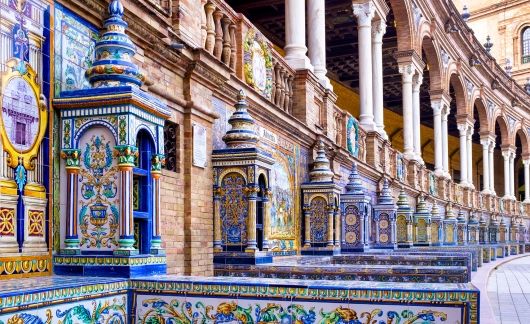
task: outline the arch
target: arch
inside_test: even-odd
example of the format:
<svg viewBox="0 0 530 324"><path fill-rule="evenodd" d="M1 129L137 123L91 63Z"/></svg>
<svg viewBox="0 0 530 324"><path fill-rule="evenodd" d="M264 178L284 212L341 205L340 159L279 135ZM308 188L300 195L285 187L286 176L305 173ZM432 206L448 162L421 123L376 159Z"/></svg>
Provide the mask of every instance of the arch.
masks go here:
<svg viewBox="0 0 530 324"><path fill-rule="evenodd" d="M455 72L450 75L449 80L449 89L451 85L455 92L454 96L456 109L456 115L465 115L468 113L466 99L466 94L465 90L464 85L459 75Z"/></svg>
<svg viewBox="0 0 530 324"><path fill-rule="evenodd" d="M241 175L245 181L245 183L248 183L247 177L245 172L238 168L230 168L222 171L218 178L218 183L216 184L220 187L223 180L228 174L233 173L237 173Z"/></svg>
<svg viewBox="0 0 530 324"><path fill-rule="evenodd" d="M257 174L258 180L258 184L259 182L260 175L264 177L265 185L268 189L269 185L269 178L267 173L265 169L259 168Z"/></svg>
<svg viewBox="0 0 530 324"><path fill-rule="evenodd" d="M441 90L442 88L442 81L441 68L440 63L439 54L435 45L432 39L429 35L425 35L422 39L421 49L425 51L426 64L428 64L429 77L430 85L430 91Z"/></svg>
<svg viewBox="0 0 530 324"><path fill-rule="evenodd" d="M515 128L514 135L514 142L515 144L516 137L519 136L521 143L522 155L524 156L528 156L530 152L529 145L530 141L528 135L528 133L524 131L521 125L521 123L518 123L517 127Z"/></svg>
<svg viewBox="0 0 530 324"><path fill-rule="evenodd" d="M495 118L495 123L492 123L493 129L494 132L497 124L499 125L499 129L501 134L501 144L503 145L507 145L511 144L510 142L509 129L508 124L505 118L502 114L498 114Z"/></svg>
<svg viewBox="0 0 530 324"><path fill-rule="evenodd" d="M490 128L487 110L481 98L478 97L474 99L473 104L472 110L474 115L474 111L475 107L478 113L478 118L480 125L480 130L481 132L485 132L490 130Z"/></svg>
<svg viewBox="0 0 530 324"><path fill-rule="evenodd" d="M145 124L141 124L137 126L135 130L135 138L137 138L139 133L142 131L146 131L150 136L155 146L154 145L156 152L159 152L159 149L157 143L157 142L155 139L156 137L152 130L146 125Z"/></svg>
<svg viewBox="0 0 530 324"><path fill-rule="evenodd" d="M105 128L109 130L113 136L115 143L118 143L118 137L115 129L113 125L108 122L104 120L92 120L84 124L76 130L74 137L74 144L75 148L78 148L80 138L82 138L83 134L90 129L94 127L100 126Z"/></svg>
<svg viewBox="0 0 530 324"><path fill-rule="evenodd" d="M311 203L315 198L319 198L319 197L324 199L326 202L327 203L329 204L328 198L329 197L324 194L314 194L313 196L312 194L310 201L309 199L309 204L311 204Z"/></svg>
<svg viewBox="0 0 530 324"><path fill-rule="evenodd" d="M402 0L389 0L391 9L392 13L393 11L398 43L397 41L398 51L404 51L412 49L414 45L412 14L413 10L410 6L410 2ZM403 18L398 20L397 17Z"/></svg>

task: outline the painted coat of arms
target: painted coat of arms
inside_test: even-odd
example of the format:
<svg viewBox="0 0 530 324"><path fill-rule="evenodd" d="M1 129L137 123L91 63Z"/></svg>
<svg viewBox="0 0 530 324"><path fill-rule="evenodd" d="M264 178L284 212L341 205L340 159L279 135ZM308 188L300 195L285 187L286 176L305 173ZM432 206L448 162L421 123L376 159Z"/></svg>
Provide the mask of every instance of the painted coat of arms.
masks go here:
<svg viewBox="0 0 530 324"><path fill-rule="evenodd" d="M113 164L113 157L110 142L105 139L104 135L93 135L85 145L84 151L82 153L82 166L79 177L80 187L80 197L79 220L81 236L81 246L88 248L112 248L118 245L116 238L116 234L119 227L119 212L117 195L118 187L117 168Z"/></svg>

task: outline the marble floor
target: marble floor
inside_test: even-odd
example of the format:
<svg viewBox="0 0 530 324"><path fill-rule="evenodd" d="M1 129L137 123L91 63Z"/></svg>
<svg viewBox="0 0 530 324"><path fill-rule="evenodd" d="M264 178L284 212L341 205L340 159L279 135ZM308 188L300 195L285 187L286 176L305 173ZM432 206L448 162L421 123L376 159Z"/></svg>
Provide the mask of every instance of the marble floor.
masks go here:
<svg viewBox="0 0 530 324"><path fill-rule="evenodd" d="M505 324L527 323L530 317L530 256L525 256L500 265L491 271L487 285L487 291L489 299L495 318L494 323Z"/></svg>

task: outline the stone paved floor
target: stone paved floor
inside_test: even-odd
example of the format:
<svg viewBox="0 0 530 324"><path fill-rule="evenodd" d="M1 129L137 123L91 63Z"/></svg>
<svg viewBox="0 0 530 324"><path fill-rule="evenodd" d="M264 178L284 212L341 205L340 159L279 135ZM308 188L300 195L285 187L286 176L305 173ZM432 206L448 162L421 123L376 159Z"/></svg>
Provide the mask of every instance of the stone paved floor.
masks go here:
<svg viewBox="0 0 530 324"><path fill-rule="evenodd" d="M501 265L491 272L487 286L487 291L491 306L494 313L496 323L508 324L523 323L527 324L530 318L530 256L526 256Z"/></svg>

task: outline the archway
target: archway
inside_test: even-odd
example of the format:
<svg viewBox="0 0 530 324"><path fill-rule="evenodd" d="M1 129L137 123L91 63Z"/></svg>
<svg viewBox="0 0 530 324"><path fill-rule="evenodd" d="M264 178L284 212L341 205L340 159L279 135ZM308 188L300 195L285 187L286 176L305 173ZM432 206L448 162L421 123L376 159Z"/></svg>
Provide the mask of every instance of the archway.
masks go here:
<svg viewBox="0 0 530 324"><path fill-rule="evenodd" d="M461 181L460 158L460 152L459 133L456 116L466 114L466 106L464 86L457 74L452 74L449 80L449 94L451 99L450 104L450 110L447 116L448 140L448 171L454 181L459 182Z"/></svg>
<svg viewBox="0 0 530 324"><path fill-rule="evenodd" d="M499 115L495 120L495 142L493 170L495 169L493 182L495 191L499 196L504 196L507 194L505 188L505 175L507 171L505 171L505 167L504 158L502 154L502 148L509 143L508 132L508 127L506 122L503 117Z"/></svg>
<svg viewBox="0 0 530 324"><path fill-rule="evenodd" d="M514 189L515 195L517 200L521 201L525 200L525 185L524 165L523 160L528 159L529 155L528 138L525 133L523 129L519 128L515 134L515 144L516 150L514 164Z"/></svg>
<svg viewBox="0 0 530 324"><path fill-rule="evenodd" d="M259 251L263 251L264 235L264 225L265 209L264 198L266 193L267 187L266 179L264 174L260 174L258 181L259 191L257 196L256 207L257 208L256 213L256 233L257 247Z"/></svg>
<svg viewBox="0 0 530 324"><path fill-rule="evenodd" d="M483 164L484 164L482 151L481 138L480 134L488 131L489 127L487 113L484 103L480 98L476 98L473 105L473 115L474 122L471 146L472 151L470 155L473 167L472 168L471 179L473 184L476 189L485 190L484 181L484 169Z"/></svg>
<svg viewBox="0 0 530 324"><path fill-rule="evenodd" d="M151 160L153 155L156 151L154 142L149 132L143 129L138 132L136 140L136 146L138 149L138 155L135 166L133 170L133 210L134 226L135 246L139 251L140 254L145 254L149 252L150 248L150 243L152 235L152 224L153 211L152 198L153 194L151 168Z"/></svg>

